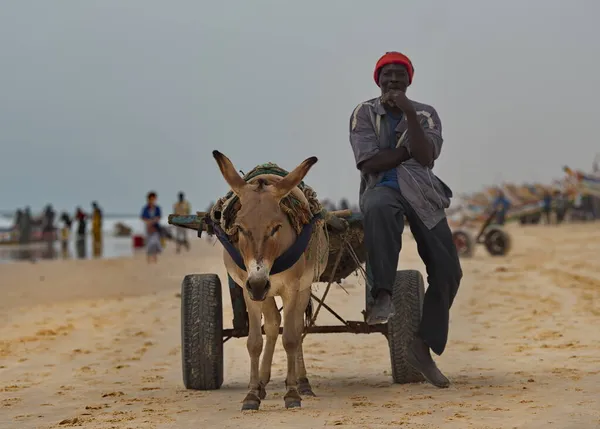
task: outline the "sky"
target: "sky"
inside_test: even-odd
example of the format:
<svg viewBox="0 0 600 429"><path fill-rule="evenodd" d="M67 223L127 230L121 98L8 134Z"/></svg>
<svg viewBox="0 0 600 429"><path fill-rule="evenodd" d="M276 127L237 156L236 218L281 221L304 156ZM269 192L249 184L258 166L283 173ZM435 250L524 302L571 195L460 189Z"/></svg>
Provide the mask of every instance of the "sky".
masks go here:
<svg viewBox="0 0 600 429"><path fill-rule="evenodd" d="M399 50L410 57L415 67L414 80L406 95L413 100L432 105L438 111L443 125L444 147L433 171L458 194L505 182L548 181L562 176L562 165L589 170L600 147L597 132L600 109L600 28L597 24L600 2L593 0L411 0L302 0L231 0L222 2L198 0L86 0L0 0L0 209L8 210L29 205L37 212L50 202L58 209L88 208L94 199L109 213L138 213L149 190L157 190L159 202L169 211L179 191L184 191L194 210L201 210L228 191L211 153L215 148L227 155L238 169L247 172L259 163L274 162L289 171L310 155L320 158L304 180L323 198L358 200L359 177L348 139L349 118L356 104L380 95L372 77L375 61L388 50Z"/></svg>

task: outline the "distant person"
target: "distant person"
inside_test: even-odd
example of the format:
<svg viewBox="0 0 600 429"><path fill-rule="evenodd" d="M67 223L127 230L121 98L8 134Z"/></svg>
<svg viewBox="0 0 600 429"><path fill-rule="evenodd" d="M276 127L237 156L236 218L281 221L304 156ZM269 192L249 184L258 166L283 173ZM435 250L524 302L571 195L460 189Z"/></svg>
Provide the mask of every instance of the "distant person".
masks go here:
<svg viewBox="0 0 600 429"><path fill-rule="evenodd" d="M60 219L63 224L61 230L61 245L63 257L67 258L68 252L68 246L70 235L72 224L72 220L67 212L62 212Z"/></svg>
<svg viewBox="0 0 600 429"><path fill-rule="evenodd" d="M545 217L546 221L547 224L551 224L552 198L552 196L549 191L545 191L543 196L542 205L542 211Z"/></svg>
<svg viewBox="0 0 600 429"><path fill-rule="evenodd" d="M76 207L75 220L78 222L77 227L77 233L76 237L78 242L85 241L86 237L87 215L80 207Z"/></svg>
<svg viewBox="0 0 600 429"><path fill-rule="evenodd" d="M55 229L54 224L55 216L55 212L53 209L51 204L48 204L45 209L42 220L42 235L45 240L52 240Z"/></svg>
<svg viewBox="0 0 600 429"><path fill-rule="evenodd" d="M17 237L19 235L20 227L22 220L23 216L23 212L21 209L17 209L15 213L15 215L13 223L13 236L16 232Z"/></svg>
<svg viewBox="0 0 600 429"><path fill-rule="evenodd" d="M13 221L15 229L16 228L18 228L21 222L23 216L23 212L21 209L17 209L15 213L14 221Z"/></svg>
<svg viewBox="0 0 600 429"><path fill-rule="evenodd" d="M91 218L92 226L92 235L95 242L100 242L102 239L102 232L103 214L101 209L95 201L92 204L92 220Z"/></svg>
<svg viewBox="0 0 600 429"><path fill-rule="evenodd" d="M103 214L101 209L95 200L92 204L92 228L93 250L93 255L97 258L101 256L102 250L102 232Z"/></svg>
<svg viewBox="0 0 600 429"><path fill-rule="evenodd" d="M595 216L593 204L593 199L592 195L587 194L582 197L582 204L583 220L588 221L595 219Z"/></svg>
<svg viewBox="0 0 600 429"><path fill-rule="evenodd" d="M558 191L555 194L555 206L556 220L557 224L561 224L564 221L568 207L568 200L565 194Z"/></svg>
<svg viewBox="0 0 600 429"><path fill-rule="evenodd" d="M493 203L493 209L497 211L496 214L496 224L500 225L504 225L506 221L506 217L508 210L510 207L510 202L505 196L504 192L501 190L499 190L496 198Z"/></svg>
<svg viewBox="0 0 600 429"><path fill-rule="evenodd" d="M582 220L583 216L582 211L582 207L583 197L581 193L577 193L575 196L572 207L573 209L571 213L571 220Z"/></svg>
<svg viewBox="0 0 600 429"><path fill-rule="evenodd" d="M178 201L174 204L173 209L174 214L185 216L191 214L191 208L189 202L186 200L183 192L178 193ZM190 247L187 238L187 229L180 227L176 227L176 238L175 236L176 244L176 253L180 253L181 247L183 244L188 252Z"/></svg>
<svg viewBox="0 0 600 429"><path fill-rule="evenodd" d="M600 219L600 196L590 195L590 209L592 213L592 219Z"/></svg>
<svg viewBox="0 0 600 429"><path fill-rule="evenodd" d="M162 252L161 238L161 234L159 222L161 217L161 208L156 204L157 196L156 192L151 191L147 195L147 204L142 209L140 217L145 224L146 228L146 250L148 263L157 262L158 254Z"/></svg>
<svg viewBox="0 0 600 429"><path fill-rule="evenodd" d="M32 221L31 209L28 205L24 210L19 227L19 240L20 244L27 244L31 241Z"/></svg>

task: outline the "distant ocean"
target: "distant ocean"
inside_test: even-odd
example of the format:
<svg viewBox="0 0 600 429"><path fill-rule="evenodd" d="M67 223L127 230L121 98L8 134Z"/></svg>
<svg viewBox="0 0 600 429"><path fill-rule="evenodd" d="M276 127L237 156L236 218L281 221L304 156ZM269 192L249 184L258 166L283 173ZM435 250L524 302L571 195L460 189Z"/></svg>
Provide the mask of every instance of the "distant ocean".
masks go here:
<svg viewBox="0 0 600 429"><path fill-rule="evenodd" d="M138 216L132 215L118 216L107 214L103 220L103 230L106 232L111 233L114 229L115 224L120 222L132 228L133 228L134 233L143 233L143 224ZM9 227L13 225L13 217L4 215L5 216L0 216L0 228ZM55 222L56 226L60 227L62 222ZM90 223L88 219L88 224L87 229L90 230ZM166 224L166 217L161 223ZM76 223L74 223L72 228L76 228Z"/></svg>
<svg viewBox="0 0 600 429"><path fill-rule="evenodd" d="M74 239L77 223L72 224L71 239L66 254L62 250L60 241L55 242L51 248L42 243L27 246L7 245L0 245L0 264L18 261L58 259L89 259L100 258L104 259L133 256L134 252L132 241L132 237L114 237L114 230L115 224L122 223L131 228L134 234L144 234L144 223L137 216L116 216L106 215L103 221L103 229L104 235L102 248L100 254L94 254L92 239L89 233L91 226L89 221L87 226L88 236L83 246L77 244ZM11 227L13 222L11 217L0 216L0 228ZM188 235L189 239L193 239L193 232L189 231ZM174 246L173 242L169 241L166 246ZM167 226L166 218L160 224ZM63 224L57 223L58 228ZM170 231L174 232L173 226Z"/></svg>

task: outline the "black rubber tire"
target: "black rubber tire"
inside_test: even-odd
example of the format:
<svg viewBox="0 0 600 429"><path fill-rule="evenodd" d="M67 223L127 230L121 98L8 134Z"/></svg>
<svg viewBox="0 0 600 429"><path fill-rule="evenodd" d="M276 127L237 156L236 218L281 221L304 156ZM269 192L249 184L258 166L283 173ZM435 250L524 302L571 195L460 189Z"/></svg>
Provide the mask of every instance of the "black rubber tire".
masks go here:
<svg viewBox="0 0 600 429"><path fill-rule="evenodd" d="M510 235L500 226L493 226L486 229L484 236L484 243L486 248L490 255L495 256L506 256L511 249L512 244Z"/></svg>
<svg viewBox="0 0 600 429"><path fill-rule="evenodd" d="M425 290L423 277L418 270L399 270L396 275L392 297L395 314L388 321L388 337L393 381L400 384L421 382L425 381L424 376L407 362L407 353L414 337L419 328L422 312Z"/></svg>
<svg viewBox="0 0 600 429"><path fill-rule="evenodd" d="M474 240L472 236L466 231L461 230L457 230L452 232L452 237L454 242L456 246L459 257L465 258L469 258L473 256L475 247ZM456 244L459 240L464 243L464 247L460 247Z"/></svg>
<svg viewBox="0 0 600 429"><path fill-rule="evenodd" d="M215 390L220 388L223 383L224 362L223 349L223 315L221 282L217 274L191 274L184 277L181 288L181 332L183 381L186 388L196 390Z"/></svg>

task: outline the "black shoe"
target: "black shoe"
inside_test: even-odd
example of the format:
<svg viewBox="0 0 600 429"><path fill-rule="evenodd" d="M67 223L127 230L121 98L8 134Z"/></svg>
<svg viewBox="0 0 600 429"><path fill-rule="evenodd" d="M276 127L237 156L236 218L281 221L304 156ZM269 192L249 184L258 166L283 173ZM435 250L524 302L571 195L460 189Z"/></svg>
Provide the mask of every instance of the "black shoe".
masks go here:
<svg viewBox="0 0 600 429"><path fill-rule="evenodd" d="M384 290L378 293L374 303L369 312L368 316L366 320L367 324L371 325L387 323L388 319L394 314L393 309L393 305L390 292Z"/></svg>
<svg viewBox="0 0 600 429"><path fill-rule="evenodd" d="M433 360L431 356L429 347L421 338L415 337L408 351L407 359L409 364L422 373L425 379L430 383L439 388L445 388L449 387L450 383L443 373L439 369Z"/></svg>

